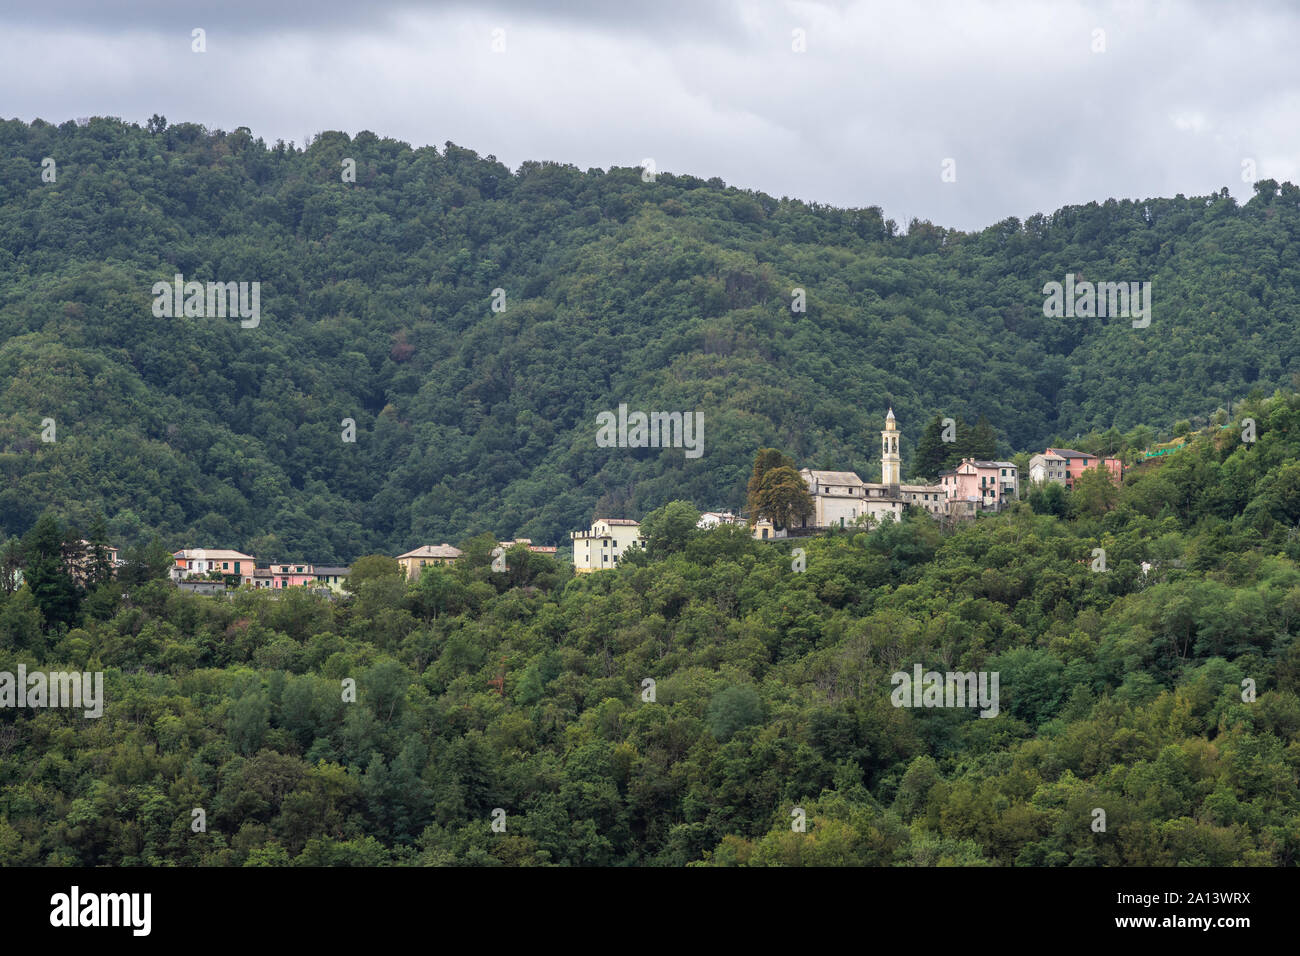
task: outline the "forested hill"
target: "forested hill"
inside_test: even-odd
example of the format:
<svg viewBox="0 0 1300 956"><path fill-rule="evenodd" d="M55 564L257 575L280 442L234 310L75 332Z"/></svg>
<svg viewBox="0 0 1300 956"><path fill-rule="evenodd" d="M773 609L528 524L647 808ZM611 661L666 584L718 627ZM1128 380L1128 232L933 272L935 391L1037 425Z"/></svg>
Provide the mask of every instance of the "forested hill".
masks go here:
<svg viewBox="0 0 1300 956"><path fill-rule="evenodd" d="M158 532L170 543L244 548L260 555L328 561L488 532L557 543L599 511L637 516L679 497L703 507L740 505L755 449L775 445L805 463L878 475L875 432L891 402L905 432L904 461L935 413L991 421L1007 454L1091 429L1196 420L1253 390L1283 383L1300 348L1297 295L1300 189L1263 180L1244 207L1227 195L1090 204L966 234L918 223L904 236L874 208L842 210L771 197L688 176L525 163L518 172L457 146L416 148L371 134L322 133L306 150L156 118L145 128L98 117L84 123L0 122L0 533L23 534L48 505L75 518L102 509L121 544ZM1072 273L1094 281L1151 281L1154 303L1150 327L1137 330L1127 318L1044 318L1042 286ZM618 408L703 413L704 454L596 447L596 414ZM187 280L261 282L260 320L154 317L152 286L179 273ZM807 312L791 311L793 289L806 290ZM343 418L356 421L356 443L341 441ZM505 311L493 311L494 289L504 290Z"/></svg>

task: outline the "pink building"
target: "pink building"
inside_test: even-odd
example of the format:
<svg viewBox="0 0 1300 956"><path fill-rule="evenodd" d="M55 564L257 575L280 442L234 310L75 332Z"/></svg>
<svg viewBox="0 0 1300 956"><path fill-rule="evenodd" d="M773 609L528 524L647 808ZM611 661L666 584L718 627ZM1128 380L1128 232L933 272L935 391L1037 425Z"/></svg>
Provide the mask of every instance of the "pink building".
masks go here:
<svg viewBox="0 0 1300 956"><path fill-rule="evenodd" d="M1002 510L1018 497L1018 468L1013 462L969 459L963 459L954 471L940 473L940 485L944 490L951 514L965 514L973 510Z"/></svg>
<svg viewBox="0 0 1300 956"><path fill-rule="evenodd" d="M1072 489L1074 480L1084 470L1095 467L1105 467L1117 485L1122 479L1122 461L1118 458L1104 458L1070 449L1054 448L1047 448L1044 455L1064 459L1065 485Z"/></svg>
<svg viewBox="0 0 1300 956"><path fill-rule="evenodd" d="M304 585L314 585L316 581L316 576L312 565L304 563L298 564L276 564L270 566L272 588L279 589Z"/></svg>

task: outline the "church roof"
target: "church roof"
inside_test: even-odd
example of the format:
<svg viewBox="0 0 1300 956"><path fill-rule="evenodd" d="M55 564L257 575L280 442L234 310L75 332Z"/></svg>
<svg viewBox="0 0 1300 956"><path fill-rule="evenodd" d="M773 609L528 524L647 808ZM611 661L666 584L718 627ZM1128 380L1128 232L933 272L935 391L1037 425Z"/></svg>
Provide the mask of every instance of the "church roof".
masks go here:
<svg viewBox="0 0 1300 956"><path fill-rule="evenodd" d="M858 486L865 484L856 473L843 471L825 471L809 469L804 469L807 474L818 483L824 485L835 485Z"/></svg>
<svg viewBox="0 0 1300 956"><path fill-rule="evenodd" d="M844 485L848 488L859 488L866 483L853 471L816 471L812 468L804 468L800 473L808 484L829 485Z"/></svg>

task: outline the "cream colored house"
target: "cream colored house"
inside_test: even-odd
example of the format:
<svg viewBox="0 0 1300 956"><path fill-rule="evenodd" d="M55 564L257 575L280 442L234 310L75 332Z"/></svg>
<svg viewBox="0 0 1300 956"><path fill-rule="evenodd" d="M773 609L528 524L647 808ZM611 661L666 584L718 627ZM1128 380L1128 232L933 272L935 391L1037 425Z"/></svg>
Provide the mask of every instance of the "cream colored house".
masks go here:
<svg viewBox="0 0 1300 956"><path fill-rule="evenodd" d="M316 566L314 570L317 586L329 588L333 592L339 594L347 593L343 583L350 573L350 567L334 566Z"/></svg>
<svg viewBox="0 0 1300 956"><path fill-rule="evenodd" d="M1066 484L1066 470L1067 462L1065 458L1055 454L1034 454L1030 459L1029 466L1029 477L1031 482L1038 484L1044 484L1049 482L1062 484Z"/></svg>
<svg viewBox="0 0 1300 956"><path fill-rule="evenodd" d="M900 486L901 495L907 503L923 509L934 516L941 516L947 513L947 502L945 493L942 485L909 485L905 484Z"/></svg>
<svg viewBox="0 0 1300 956"><path fill-rule="evenodd" d="M421 573L421 569L427 565L439 564L443 565L450 564L462 556L463 552L459 549L446 543L436 546L422 546L397 557L396 559L406 572L409 580L418 580Z"/></svg>
<svg viewBox="0 0 1300 956"><path fill-rule="evenodd" d="M575 573L588 573L596 570L612 568L629 548L644 547L645 542L639 532L639 522L631 519L609 518L594 521L589 531L570 532L573 543L573 560Z"/></svg>

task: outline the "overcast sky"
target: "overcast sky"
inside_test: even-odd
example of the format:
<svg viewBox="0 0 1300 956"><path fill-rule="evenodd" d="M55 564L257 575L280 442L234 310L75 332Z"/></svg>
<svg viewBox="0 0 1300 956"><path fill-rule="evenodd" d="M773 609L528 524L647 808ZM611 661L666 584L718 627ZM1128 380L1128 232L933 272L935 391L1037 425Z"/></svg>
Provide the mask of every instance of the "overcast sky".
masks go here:
<svg viewBox="0 0 1300 956"><path fill-rule="evenodd" d="M635 166L652 157L658 170L724 179L729 184L841 206L880 206L901 224L915 217L966 230L1092 200L1202 194L1225 186L1240 199L1251 196L1242 163L1252 161L1258 178L1300 181L1300 5L1280 2L983 2L979 0L830 3L680 0L429 3L359 0L107 3L102 0L5 0L0 6L0 117L58 121L107 114L143 124L153 114L228 130L245 125L267 140L302 141L323 130L371 131L418 145L456 143L517 167L524 159L564 161L581 167ZM196 27L206 33L206 53L191 51ZM956 181L943 181L947 159Z"/></svg>

